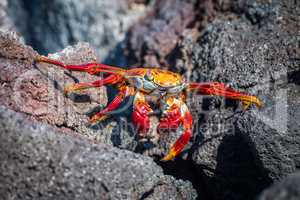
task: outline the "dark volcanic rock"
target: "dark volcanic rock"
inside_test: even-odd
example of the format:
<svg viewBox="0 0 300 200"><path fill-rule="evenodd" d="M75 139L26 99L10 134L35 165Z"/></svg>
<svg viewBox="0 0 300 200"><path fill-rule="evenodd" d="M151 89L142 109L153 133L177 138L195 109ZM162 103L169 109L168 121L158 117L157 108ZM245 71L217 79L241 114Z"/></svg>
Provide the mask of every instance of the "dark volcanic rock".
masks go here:
<svg viewBox="0 0 300 200"><path fill-rule="evenodd" d="M1 169L0 174L0 187L1 199L92 199L173 199L195 199L196 195L190 183L185 181L177 180L171 177L163 175L162 169L155 164L152 159L127 151L121 150L102 144L93 144L82 138L76 138L56 132L49 126L38 123L31 123L22 116L2 106L0 108L0 157L1 161L0 165Z"/></svg>
<svg viewBox="0 0 300 200"><path fill-rule="evenodd" d="M299 25L300 7L297 1L282 1L244 0L232 1L192 0L184 1L160 0L153 3L150 12L146 12L144 17L127 32L126 42L118 44L113 55L129 65L156 66L173 70L184 75L187 80L196 82L213 81L223 82L236 89L258 96L264 104L261 110L252 107L247 112L240 112L239 104L216 97L198 97L192 94L188 103L193 114L195 124L193 146L188 152L188 159L185 163L192 165L183 170L177 159L172 169L172 162L166 164L170 173L189 176L196 171L195 176L198 192L203 185L208 199L252 200L266 187L300 168L300 118L299 114L300 94L299 78L300 72L300 50ZM45 112L45 105L50 101L44 95L47 90L47 80L38 76L33 78L26 76L25 82L16 81L22 73L32 69L32 56L36 54L33 50L4 38L0 45L1 58L4 67L0 68L1 86L1 95L0 102L18 111L24 112L33 118L57 125L61 129L65 128L78 131L100 141L116 144L121 147L133 150L136 146L134 135L119 126L125 119L117 117L96 128L86 126L87 113L94 112L93 105L104 105L107 97L102 101L93 96L95 90L73 98L64 98L56 88L50 96L60 99L67 111L57 112L60 104L54 103L49 112ZM96 59L95 55L88 50L88 46L80 44L74 48L70 48L52 56L68 63L80 63ZM49 21L61 27L67 40L52 38L53 46L65 45L64 41L72 42L76 35L86 34L86 32L78 32L77 26L66 26L59 13L59 20L49 14ZM179 135L173 134L161 135L159 151L165 152L169 145ZM55 84L49 85L62 87L65 81L70 83L75 81L68 76L56 74L63 71L56 70L54 74ZM24 106L19 108L13 100L15 85L20 85L19 96ZM106 45L105 52L120 41L101 34L100 43L94 42L103 46L102 37L112 40ZM143 198L167 198L161 192L144 193ZM58 5L70 5L57 0L49 10L56 11ZM86 76L71 73L76 77L86 81L93 80ZM150 191L160 191L170 187L167 185L161 185ZM119 55L122 45L125 45L124 51L125 61ZM41 16L40 10L34 10L31 17ZM35 29L41 32L48 24L42 24ZM39 73L44 70L48 65L38 65ZM79 11L66 16L72 18L82 11L78 7ZM36 37L40 45L43 38ZM94 130L102 130L100 134L95 134ZM87 96L90 103L82 101ZM96 91L105 96L105 91ZM142 6L149 1L142 1ZM31 34L33 41L36 34ZM88 21L94 17L87 17ZM131 2L139 3L139 0ZM51 37L56 35L52 32ZM113 93L109 91L108 96Z"/></svg>
<svg viewBox="0 0 300 200"><path fill-rule="evenodd" d="M299 154L295 153L295 148L299 148L299 116L295 110L298 110L299 96L291 91L297 92L299 83L298 79L300 67L299 55L299 4L292 1L267 1L243 0L241 1L183 1L179 2L159 1L151 14L132 28L127 36L127 59L129 64L149 65L163 67L168 67L172 70L183 73L188 80L200 82L209 81L218 81L223 82L236 89L258 96L264 104L261 110L248 111L244 113L238 112L240 108L236 103L219 98L206 97L198 98L193 95L189 102L195 122L195 141L189 158L194 162L199 170L199 178L204 178L212 195L216 199L252 199L271 183L295 171L298 167ZM282 135L282 131L286 133L286 138ZM200 8L207 8L203 13ZM206 24L214 19L212 23Z"/></svg>
<svg viewBox="0 0 300 200"><path fill-rule="evenodd" d="M298 150L300 147L300 135L299 131L300 125L299 121L300 119L299 111L300 101L300 89L299 85L289 84L284 88L276 88L277 92L276 98L280 99L275 104L267 106L273 109L268 111L273 115L267 115L263 112L261 116L254 112L249 112L244 114L243 118L239 118L237 122L237 131L241 132L249 142L251 144L252 150L257 160L262 166L269 178L273 180L279 180L291 173L300 168L300 153ZM279 96L277 91L286 92Z"/></svg>
<svg viewBox="0 0 300 200"><path fill-rule="evenodd" d="M280 182L275 184L269 188L264 191L260 196L259 200L266 200L270 199L275 200L296 200L300 199L300 173L298 172L293 174L292 174Z"/></svg>
<svg viewBox="0 0 300 200"><path fill-rule="evenodd" d="M191 159L197 170L199 178L201 178L206 185L208 193L215 199L252 199L264 189L271 181L266 175L262 167L255 162L255 157L252 151L252 147L242 134L236 131L235 124L236 119L243 116L239 113L234 114L233 109L225 105L218 107L218 99L215 106L212 106L207 110L199 112L201 116L198 121L195 121L194 132L196 139L194 143L190 159ZM214 102L214 100L210 100L209 102Z"/></svg>
<svg viewBox="0 0 300 200"><path fill-rule="evenodd" d="M239 108L233 101L224 101L220 98L198 98L193 95L189 103L196 123L194 132L196 139L191 157L208 186L215 199L252 199L265 187L274 181L282 178L295 171L299 166L299 154L296 149L300 149L299 118L298 112L299 102L299 82L296 78L299 74L300 67L299 56L299 37L293 33L298 29L298 25L288 27L288 21L293 22L297 14L294 9L299 10L298 6L290 1L266 3L253 1L248 1L240 5L240 11L244 12L239 18L229 21L222 18L217 19L206 27L201 35L196 39L189 33L180 44L181 57L177 57L177 64L175 68L180 71L185 71L187 76L190 80L199 82L212 81L218 81L226 83L234 88L256 95L263 101L263 108L259 110L247 111L243 113L238 113Z"/></svg>
<svg viewBox="0 0 300 200"><path fill-rule="evenodd" d="M296 36L288 35L277 27L258 29L245 21L238 20L230 22L217 22L208 26L202 37L198 40L198 46L194 46L192 60L194 64L192 75L192 80L203 81L219 81L232 84L234 86L242 88L247 88L265 84L271 79L278 79L280 75L284 76L287 72L297 70L299 63L297 60L297 47L299 40Z"/></svg>
<svg viewBox="0 0 300 200"><path fill-rule="evenodd" d="M195 16L194 5L196 1L191 0L185 1L175 0L177 1L170 1L165 0L156 2L153 9L142 21L131 28L127 36L127 47L126 51L128 51L127 60L127 65L147 65L160 67L165 66L167 57L176 46L185 29L194 20Z"/></svg>

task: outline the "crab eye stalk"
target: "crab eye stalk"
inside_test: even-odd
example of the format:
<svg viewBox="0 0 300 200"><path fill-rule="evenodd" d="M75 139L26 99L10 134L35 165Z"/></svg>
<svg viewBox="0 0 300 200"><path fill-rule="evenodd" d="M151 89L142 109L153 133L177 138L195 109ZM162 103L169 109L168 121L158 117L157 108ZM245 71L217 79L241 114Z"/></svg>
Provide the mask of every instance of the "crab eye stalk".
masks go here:
<svg viewBox="0 0 300 200"><path fill-rule="evenodd" d="M153 81L154 78L151 73L150 70L148 70L144 77L145 79L149 81Z"/></svg>

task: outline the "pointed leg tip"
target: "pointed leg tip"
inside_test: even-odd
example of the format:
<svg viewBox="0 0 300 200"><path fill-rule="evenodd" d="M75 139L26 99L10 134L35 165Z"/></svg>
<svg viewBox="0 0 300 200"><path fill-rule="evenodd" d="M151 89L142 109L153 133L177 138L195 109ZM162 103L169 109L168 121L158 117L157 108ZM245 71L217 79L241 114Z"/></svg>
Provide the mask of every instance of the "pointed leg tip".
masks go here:
<svg viewBox="0 0 300 200"><path fill-rule="evenodd" d="M67 87L65 87L63 91L64 94L67 95L70 93L70 89Z"/></svg>
<svg viewBox="0 0 300 200"><path fill-rule="evenodd" d="M261 101L257 98L257 99L256 103L255 103L258 108L262 108L263 105Z"/></svg>
<svg viewBox="0 0 300 200"><path fill-rule="evenodd" d="M94 124L98 122L100 122L104 120L108 117L107 115L104 115L100 116L93 116L89 119L89 123Z"/></svg>
<svg viewBox="0 0 300 200"><path fill-rule="evenodd" d="M69 85L69 86L64 87L64 94L66 95L72 92L80 90L81 89L77 88L73 85Z"/></svg>
<svg viewBox="0 0 300 200"><path fill-rule="evenodd" d="M173 158L168 156L167 154L166 156L161 159L160 161L165 162L173 160Z"/></svg>
<svg viewBox="0 0 300 200"><path fill-rule="evenodd" d="M243 110L247 110L252 103L256 105L255 106L258 108L261 108L262 107L262 103L258 98L254 96L250 96L249 99L250 100L243 101Z"/></svg>
<svg viewBox="0 0 300 200"><path fill-rule="evenodd" d="M170 149L170 151L166 154L168 155L166 155L160 160L164 162L173 160L177 155L178 154L175 150L174 152L174 149Z"/></svg>
<svg viewBox="0 0 300 200"><path fill-rule="evenodd" d="M36 63L45 62L43 61L47 60L47 57L39 55L35 57L34 60Z"/></svg>

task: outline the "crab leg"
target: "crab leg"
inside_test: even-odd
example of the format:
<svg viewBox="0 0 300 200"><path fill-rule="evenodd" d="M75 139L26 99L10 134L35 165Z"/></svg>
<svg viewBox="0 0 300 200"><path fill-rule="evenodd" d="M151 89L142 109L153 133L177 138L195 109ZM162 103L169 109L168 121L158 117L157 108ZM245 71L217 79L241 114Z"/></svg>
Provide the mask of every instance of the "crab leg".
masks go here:
<svg viewBox="0 0 300 200"><path fill-rule="evenodd" d="M207 83L191 83L187 86L188 91L196 91L200 94L207 95L215 95L222 96L228 99L238 100L242 101L244 110L246 109L253 103L258 107L262 107L262 104L258 98L254 96L253 96L237 91L225 86L225 84L216 82L209 82Z"/></svg>
<svg viewBox="0 0 300 200"><path fill-rule="evenodd" d="M127 87L126 86L121 88L120 88L119 92L111 102L107 105L107 107L102 110L94 115L90 118L90 122L93 123L104 120L105 119L108 117L109 113L110 112L117 108L119 106L126 96L134 95L133 94L133 88Z"/></svg>
<svg viewBox="0 0 300 200"><path fill-rule="evenodd" d="M116 67L109 66L104 64L96 63L90 63L79 65L66 65L63 63L59 61L42 56L37 56L35 59L36 62L41 63L46 63L55 65L69 70L76 71L86 72L92 74L96 74L100 72L103 72L111 74L123 75L126 71L126 70Z"/></svg>
<svg viewBox="0 0 300 200"><path fill-rule="evenodd" d="M153 111L150 106L146 101L143 93L141 92L137 92L133 104L132 121L135 127L137 127L138 130L137 130L140 135L146 134L148 131L150 127L150 124L149 113L153 112Z"/></svg>
<svg viewBox="0 0 300 200"><path fill-rule="evenodd" d="M167 106L168 104L168 109L163 112L164 116L160 121L159 125L157 127L159 131L166 129L168 130L173 129L177 129L181 123L182 126L182 134L175 142L171 147L167 155L162 158L162 161L167 161L171 160L178 155L189 141L192 134L192 117L189 111L187 106L183 101L182 99L177 99L173 97L172 97L166 101Z"/></svg>
<svg viewBox="0 0 300 200"><path fill-rule="evenodd" d="M64 93L69 93L74 91L78 91L94 87L100 87L104 85L110 84L114 84L118 82L123 78L117 75L110 75L106 77L106 78L98 80L93 82L85 83L78 83L67 86L64 89Z"/></svg>

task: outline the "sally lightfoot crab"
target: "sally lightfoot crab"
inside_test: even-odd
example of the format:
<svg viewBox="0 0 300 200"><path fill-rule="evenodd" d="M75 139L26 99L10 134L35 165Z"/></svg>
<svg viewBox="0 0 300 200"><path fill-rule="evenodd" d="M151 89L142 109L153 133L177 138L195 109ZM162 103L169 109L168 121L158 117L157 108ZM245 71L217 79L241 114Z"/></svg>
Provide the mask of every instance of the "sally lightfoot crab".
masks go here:
<svg viewBox="0 0 300 200"><path fill-rule="evenodd" d="M168 153L161 160L166 161L171 160L179 154L190 140L192 133L192 117L186 104L185 100L187 92L195 92L204 95L216 95L224 97L228 99L238 100L242 101L243 107L246 110L252 103L261 108L261 103L257 97L236 91L226 86L222 83L215 82L199 83L191 83L185 82L179 74L165 70L154 68L133 68L128 70L98 63L90 63L79 65L66 65L59 61L42 56L39 56L34 60L39 63L46 63L56 65L68 70L86 72L93 75L101 73L108 73L107 77L93 82L85 83L78 83L68 86L64 89L65 93L77 91L93 87L100 87L104 85L114 85L119 92L112 101L102 110L91 117L89 122L94 123L106 119L114 109L116 109L127 96L134 96L132 116L132 122L136 127L140 136L146 134L150 127L150 121L149 116L153 111L149 104L147 96L155 99L161 110L161 118L157 127L159 133L163 129L176 129L180 128L182 132L180 136L170 148Z"/></svg>

